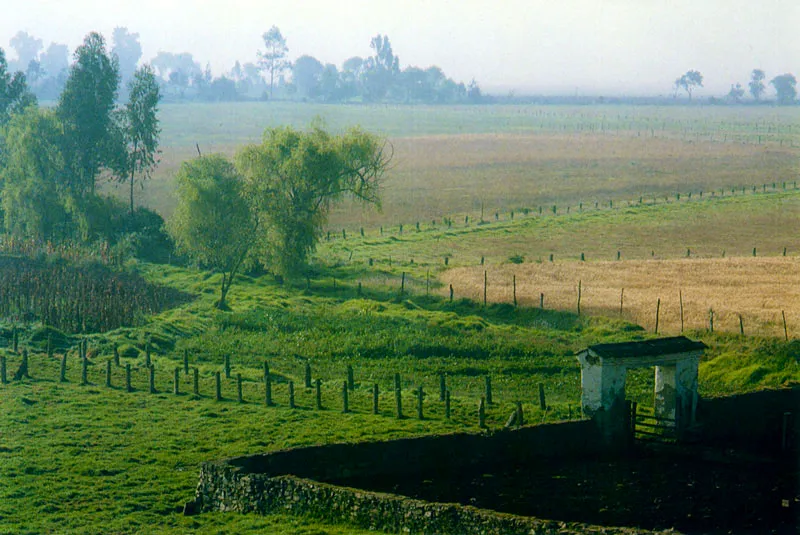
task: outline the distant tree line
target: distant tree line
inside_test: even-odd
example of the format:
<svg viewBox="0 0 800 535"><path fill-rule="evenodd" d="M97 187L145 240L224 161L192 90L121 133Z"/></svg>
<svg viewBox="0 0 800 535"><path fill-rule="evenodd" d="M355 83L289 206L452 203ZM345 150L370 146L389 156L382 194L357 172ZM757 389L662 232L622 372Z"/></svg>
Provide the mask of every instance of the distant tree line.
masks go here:
<svg viewBox="0 0 800 535"><path fill-rule="evenodd" d="M781 105L788 105L796 103L797 91L796 92L797 80L791 72L773 77L768 83L775 89L776 102ZM689 70L674 81L673 88L673 98L677 98L679 90L683 90L691 101L694 88L703 87L703 76L698 70ZM762 69L754 69L751 73L748 89L754 103L761 103L766 91L765 83L766 75ZM732 85L730 89L722 100L712 96L710 100L713 104L719 102L736 103L744 103L745 91L740 82Z"/></svg>
<svg viewBox="0 0 800 535"><path fill-rule="evenodd" d="M254 61L236 62L227 73L214 77L208 64L204 66L189 52L176 53L161 51L150 62L164 101L221 101L281 99L326 102L375 102L442 103L476 102L481 100L481 90L474 80L467 85L447 77L440 67L433 66L425 68L410 66L402 68L387 36L377 35L370 42L372 56L349 58L340 66L325 64L308 54L289 62L287 41L278 28L274 26L262 35L263 49L256 51ZM69 51L65 44L51 43L45 50L42 40L21 30L10 40L10 47L17 53L17 59L9 63L9 70L23 72L32 93L40 100L57 100L64 88L70 70ZM127 85L143 57L138 33L132 33L122 26L113 30L110 53L116 58L120 83L118 98L124 102L128 94Z"/></svg>

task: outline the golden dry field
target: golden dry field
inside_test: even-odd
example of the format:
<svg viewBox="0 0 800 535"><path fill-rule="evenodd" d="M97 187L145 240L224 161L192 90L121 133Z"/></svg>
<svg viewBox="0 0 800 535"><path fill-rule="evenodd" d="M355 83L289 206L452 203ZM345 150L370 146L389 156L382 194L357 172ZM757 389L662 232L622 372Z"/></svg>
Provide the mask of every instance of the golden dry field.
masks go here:
<svg viewBox="0 0 800 535"><path fill-rule="evenodd" d="M515 275L518 304L526 306L539 306L542 292L545 308L577 311L579 280L581 288L581 313L619 316L621 295L623 299L622 317L653 331L655 327L657 303L660 298L659 333L678 335L681 331L680 299L682 295L684 314L684 329L709 329L709 310L714 310L714 330L739 333L741 315L745 334L784 337L781 311L785 311L789 336L800 336L800 257L751 258L714 258L626 261L529 263L518 265L508 264L486 268L488 302L513 302L512 280ZM484 267L453 268L441 274L440 279L458 289L458 296L482 301L484 285Z"/></svg>

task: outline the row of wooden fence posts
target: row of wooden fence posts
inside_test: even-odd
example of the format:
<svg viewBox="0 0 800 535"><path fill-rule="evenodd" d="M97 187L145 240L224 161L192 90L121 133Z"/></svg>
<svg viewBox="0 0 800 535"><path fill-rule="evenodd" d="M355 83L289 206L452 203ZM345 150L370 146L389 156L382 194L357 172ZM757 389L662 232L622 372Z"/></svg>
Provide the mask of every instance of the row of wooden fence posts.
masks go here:
<svg viewBox="0 0 800 535"><path fill-rule="evenodd" d="M480 397L478 414L480 427L485 427L486 406L494 404L491 376L487 374L484 378L484 395ZM342 409L344 413L350 412L350 398L349 393L355 389L354 372L351 364L346 367L346 379L341 385ZM439 401L444 403L445 420L451 419L451 392L447 385L446 374L442 371L439 375ZM397 372L394 376L395 404L395 416L399 419L404 419L401 375ZM264 361L263 367L264 371L263 379L265 387L265 406L275 406L272 394L272 380L268 361ZM86 344L79 346L79 357L81 361L81 385L88 385L88 358L85 352ZM414 392L418 419L424 419L424 401L426 394L421 384ZM23 350L20 368L13 379L30 378L28 350ZM156 367L151 361L150 366L145 367L148 383L148 391L152 394L158 393L156 385ZM214 400L223 401L222 382L222 373L214 370ZM116 357L106 361L105 372L105 387L113 388L112 366L119 362ZM317 378L313 383L316 410L323 410L321 384L321 379ZM172 381L172 393L177 396L181 394L180 383L180 365L173 368ZM380 396L379 384L375 383L372 388L372 414L380 414L379 400ZM191 367L193 392L194 396L200 396L199 371L197 367ZM237 399L238 403L244 403L242 374L238 372L235 377ZM66 382L67 362L68 353L64 352L60 360L59 382ZM133 393L131 363L125 363L125 390ZM0 355L0 383L7 384L7 363L5 355ZM294 382L288 380L288 406L296 409ZM538 384L541 411L547 411L543 384ZM310 363L305 363L305 385L311 386L311 368ZM183 356L183 371L188 377L190 369L187 349ZM230 375L230 358L226 355L224 359L224 372ZM517 423L522 421L522 402L516 402L518 408Z"/></svg>
<svg viewBox="0 0 800 535"><path fill-rule="evenodd" d="M747 186L740 186L730 187L730 193L734 194L741 187L741 193L745 194ZM448 228L452 228L452 218L444 217L441 222ZM558 215L558 205L552 205L549 209L553 215ZM570 214L572 206L567 205L565 209L562 205L562 213ZM326 238L329 242L334 235L330 229L326 231ZM778 182L771 182L772 191L778 191ZM366 235L365 228L359 227L359 233L363 239ZM347 229L341 229L342 239L347 240ZM608 209L614 209L614 200L608 199ZM765 194L770 183L763 183L761 188ZM579 212L583 211L584 202L580 201L577 205ZM720 197L724 197L727 188L719 188ZM639 195L638 204L644 204L645 195ZM544 206L538 206L538 215L544 215ZM601 206L600 201L594 200L594 208L598 210ZM404 225L399 223L398 227L399 235L403 234ZM464 216L464 226L469 226L469 215ZM669 202L672 194L664 194L664 202ZM421 231L420 221L416 221L415 227L417 232ZM678 203L681 199L681 193L675 193L674 197ZM500 212L495 210L495 222L500 220ZM755 194L757 190L757 185L750 185L750 190ZM655 193L652 197L654 205L658 203L658 197ZM787 191L787 181L782 181L782 190ZM384 236L384 227L379 226L379 236ZM483 218L483 207L479 221L483 223L488 222ZM510 220L514 221L515 211L510 211ZM628 206L635 204L637 200L627 200ZM690 201L694 193L690 191L686 196ZM701 189L698 193L699 198L703 199L704 193ZM526 215L535 211L526 209L522 213ZM797 190L797 181L792 181L793 189ZM437 228L436 220L432 220L432 228ZM625 201L617 200L618 205L623 206ZM710 195L714 197L717 191L711 191ZM603 206L607 205L604 200ZM761 137L759 135L759 145ZM647 195L648 200L651 195Z"/></svg>

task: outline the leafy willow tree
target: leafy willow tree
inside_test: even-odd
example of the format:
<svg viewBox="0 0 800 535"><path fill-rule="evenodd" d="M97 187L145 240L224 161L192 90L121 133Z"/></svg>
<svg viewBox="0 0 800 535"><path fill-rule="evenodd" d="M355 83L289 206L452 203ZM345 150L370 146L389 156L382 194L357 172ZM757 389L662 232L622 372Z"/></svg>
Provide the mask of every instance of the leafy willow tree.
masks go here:
<svg viewBox="0 0 800 535"><path fill-rule="evenodd" d="M107 53L104 39L100 34L91 32L75 51L73 64L56 109L57 116L63 125L65 145L63 152L68 157L67 164L70 176L70 186L79 198L95 192L96 179L102 167L110 167L120 148L112 143L118 138L109 135L119 79L117 58Z"/></svg>
<svg viewBox="0 0 800 535"><path fill-rule="evenodd" d="M290 127L268 129L261 144L247 146L238 152L235 161L245 180L247 196L259 221L260 231L259 255L262 262L284 276L295 276L302 272L319 239L331 207L345 196L380 207L380 188L382 176L389 166L392 157L386 142L358 128L354 128L341 135L333 135L317 124L306 131L300 131Z"/></svg>
<svg viewBox="0 0 800 535"><path fill-rule="evenodd" d="M286 59L288 50L286 40L276 26L272 26L269 30L262 35L265 51L258 53L258 63L262 71L269 74L270 99L273 98L274 83L276 76L279 76L290 67L291 63Z"/></svg>
<svg viewBox="0 0 800 535"><path fill-rule="evenodd" d="M251 209L243 193L243 183L234 165L221 155L211 155L184 162L177 175L178 190L178 202L174 213L168 224L168 228L179 249L202 266L222 273L220 300L215 305L221 309L227 309L226 298L236 275L248 259L258 222L252 214Z"/></svg>
<svg viewBox="0 0 800 535"><path fill-rule="evenodd" d="M765 90L765 86L763 82L765 78L765 72L760 69L754 69L751 74L751 79L748 85L750 93L756 101L759 101Z"/></svg>
<svg viewBox="0 0 800 535"><path fill-rule="evenodd" d="M770 84L773 85L776 91L778 104L787 105L793 103L797 95L796 87L797 81L794 75L788 73L777 76L770 81Z"/></svg>
<svg viewBox="0 0 800 535"><path fill-rule="evenodd" d="M119 180L129 182L130 190L130 215L134 215L134 189L135 179L138 173L140 182L149 177L157 162L160 129L158 115L158 104L160 100L160 88L150 65L145 65L135 71L128 85L129 97L122 114L121 132L125 148L122 170Z"/></svg>
<svg viewBox="0 0 800 535"><path fill-rule="evenodd" d="M61 181L64 164L59 142L63 133L60 123L52 111L29 106L24 112L13 115L5 130L7 157L0 180L0 201L2 205L3 225L7 232L18 237L42 240L52 240L64 236L64 224L68 217L61 198Z"/></svg>

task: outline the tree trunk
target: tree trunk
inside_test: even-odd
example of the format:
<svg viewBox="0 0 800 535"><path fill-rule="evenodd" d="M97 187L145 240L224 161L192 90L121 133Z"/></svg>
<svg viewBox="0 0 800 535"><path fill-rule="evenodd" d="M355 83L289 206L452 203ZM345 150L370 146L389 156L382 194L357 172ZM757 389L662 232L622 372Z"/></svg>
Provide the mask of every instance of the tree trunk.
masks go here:
<svg viewBox="0 0 800 535"><path fill-rule="evenodd" d="M216 307L221 310L227 310L226 299L227 294L230 287L230 283L231 281L227 279L227 277L224 273L221 288L221 294L220 299L217 304Z"/></svg>
<svg viewBox="0 0 800 535"><path fill-rule="evenodd" d="M133 220L134 208L134 172L132 169L130 177L130 210L131 220Z"/></svg>

